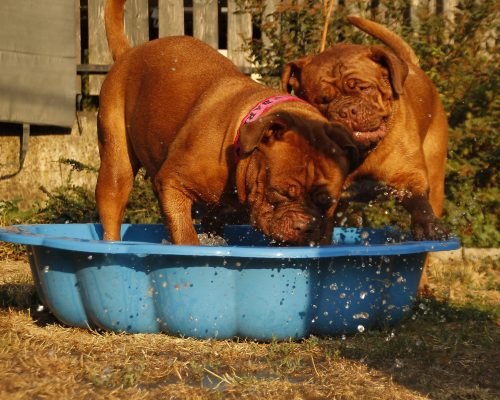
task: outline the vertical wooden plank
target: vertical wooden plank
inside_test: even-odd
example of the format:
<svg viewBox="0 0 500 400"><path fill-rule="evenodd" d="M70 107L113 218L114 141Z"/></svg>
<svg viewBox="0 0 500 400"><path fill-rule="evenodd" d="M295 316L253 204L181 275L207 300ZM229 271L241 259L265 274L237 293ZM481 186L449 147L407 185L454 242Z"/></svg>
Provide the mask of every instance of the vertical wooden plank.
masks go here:
<svg viewBox="0 0 500 400"><path fill-rule="evenodd" d="M455 28L455 13L458 2L458 0L441 0L440 8L442 19L443 17L443 22L445 26L445 30L444 37L448 40Z"/></svg>
<svg viewBox="0 0 500 400"><path fill-rule="evenodd" d="M247 40L252 38L252 28L251 15L248 13L235 13L238 9L235 0L228 0L228 11L227 36L228 58L236 64L242 71L247 71L251 65L247 58L248 58L248 52L243 50L243 46Z"/></svg>
<svg viewBox="0 0 500 400"><path fill-rule="evenodd" d="M112 64L112 58L107 45L104 22L104 0L88 0L88 20L89 59L89 64ZM99 95L101 85L104 78L103 77L94 75L89 77L89 95Z"/></svg>
<svg viewBox="0 0 500 400"><path fill-rule="evenodd" d="M218 50L218 4L217 0L193 0L193 36L203 41Z"/></svg>
<svg viewBox="0 0 500 400"><path fill-rule="evenodd" d="M453 24L454 22L455 13L458 2L458 0L442 0L443 6L443 15L447 23Z"/></svg>
<svg viewBox="0 0 500 400"><path fill-rule="evenodd" d="M435 15L437 11L437 1L435 0L428 0L429 6L429 11L431 15Z"/></svg>
<svg viewBox="0 0 500 400"><path fill-rule="evenodd" d="M148 2L144 0L128 0L125 4L125 14L124 19L125 31L130 42L134 47L149 40L149 17Z"/></svg>
<svg viewBox="0 0 500 400"><path fill-rule="evenodd" d="M80 0L74 0L75 20L75 50L76 64L81 64L81 30L80 7ZM82 80L80 75L76 75L76 83L75 81L76 94L81 94Z"/></svg>
<svg viewBox="0 0 500 400"><path fill-rule="evenodd" d="M180 35L184 35L185 31L184 24L184 9L183 0L159 0L158 4L159 20L159 37Z"/></svg>
<svg viewBox="0 0 500 400"><path fill-rule="evenodd" d="M105 65L112 63L112 58L108 48L105 31L104 20L104 10L105 0L88 0L89 38L89 63ZM149 36L148 11L148 5L146 1L140 0L130 0L126 2L124 22L127 36L133 45L137 45L148 40ZM89 80L89 91L91 95L98 95L103 81L104 77L100 76L91 76Z"/></svg>
<svg viewBox="0 0 500 400"><path fill-rule="evenodd" d="M421 4L422 0L410 0L410 17L411 25L413 29L417 30L419 26L419 16Z"/></svg>

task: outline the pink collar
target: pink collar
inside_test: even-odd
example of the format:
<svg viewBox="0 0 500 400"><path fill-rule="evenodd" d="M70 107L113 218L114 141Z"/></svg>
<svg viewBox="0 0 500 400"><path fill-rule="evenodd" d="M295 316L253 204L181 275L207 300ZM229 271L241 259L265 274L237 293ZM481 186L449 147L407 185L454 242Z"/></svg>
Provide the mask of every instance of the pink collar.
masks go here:
<svg viewBox="0 0 500 400"><path fill-rule="evenodd" d="M277 103L291 101L298 101L305 102L305 101L295 96L289 95L276 95L267 98L261 101L254 106L246 115L241 122L235 137L233 144L233 149L234 163L237 164L241 158L241 147L239 139L240 137L240 130L243 125L250 123L266 112L270 108Z"/></svg>

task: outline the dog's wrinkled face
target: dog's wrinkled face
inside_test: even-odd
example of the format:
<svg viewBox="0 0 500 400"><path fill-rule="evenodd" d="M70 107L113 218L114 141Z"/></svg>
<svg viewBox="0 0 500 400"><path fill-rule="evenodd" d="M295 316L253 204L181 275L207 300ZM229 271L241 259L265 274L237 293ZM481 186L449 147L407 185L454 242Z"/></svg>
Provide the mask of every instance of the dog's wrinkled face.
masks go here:
<svg viewBox="0 0 500 400"><path fill-rule="evenodd" d="M376 146L389 130L395 100L403 91L404 82L408 73L408 66L391 52L379 46L337 45L316 56L307 56L289 63L283 68L282 83L283 88L314 105L321 113L331 121L341 122L352 130L353 138L361 150L367 150Z"/></svg>
<svg viewBox="0 0 500 400"><path fill-rule="evenodd" d="M278 116L269 116L253 123L241 132L242 149L245 153L252 152L243 160L244 168L243 179L239 181L238 188L240 199L245 201L249 207L251 223L280 244L303 245L319 244L330 239L331 223L337 200L353 159L356 155L355 146L350 139L350 135L344 128L323 122L313 121L304 121L281 112Z"/></svg>

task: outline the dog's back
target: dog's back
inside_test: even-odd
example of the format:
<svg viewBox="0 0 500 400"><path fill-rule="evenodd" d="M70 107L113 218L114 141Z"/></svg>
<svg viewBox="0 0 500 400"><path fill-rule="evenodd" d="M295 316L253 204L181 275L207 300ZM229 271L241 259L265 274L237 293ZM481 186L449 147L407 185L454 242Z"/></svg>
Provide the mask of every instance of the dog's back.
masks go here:
<svg viewBox="0 0 500 400"><path fill-rule="evenodd" d="M231 61L200 40L186 36L166 37L148 42L136 47L130 45L125 35L122 21L124 0L107 0L105 20L109 47L115 61L102 86L100 95L99 124L100 141L117 140L117 136L126 133L129 150L129 154L145 167L149 175L154 175L169 146L193 111L203 95L209 92L211 87L217 86L219 90L223 90L223 81L247 79ZM125 127L111 128L114 124L120 124L125 120ZM145 148L149 149L147 154L143 154Z"/></svg>

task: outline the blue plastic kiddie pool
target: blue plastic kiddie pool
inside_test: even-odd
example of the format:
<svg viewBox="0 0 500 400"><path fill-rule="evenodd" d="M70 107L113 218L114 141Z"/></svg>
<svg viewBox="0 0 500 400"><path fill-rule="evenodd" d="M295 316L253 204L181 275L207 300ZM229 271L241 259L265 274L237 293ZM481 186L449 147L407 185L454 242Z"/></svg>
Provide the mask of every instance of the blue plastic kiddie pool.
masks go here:
<svg viewBox="0 0 500 400"><path fill-rule="evenodd" d="M334 229L334 245L314 247L274 247L262 234L248 226L238 225L226 227L224 238L228 244L223 246L181 246L164 244L168 237L162 225L122 225L122 242L102 242L102 227L98 224L48 224L44 225L19 225L0 229L0 240L26 245L35 284L42 303L61 321L69 326L96 328L119 332L141 333L156 332L199 338L229 338L237 336L261 340L299 338L315 335L338 335L397 323L410 312L427 252L459 249L461 243L455 238L444 241L404 241L400 233L392 229L362 229L352 228Z"/></svg>

